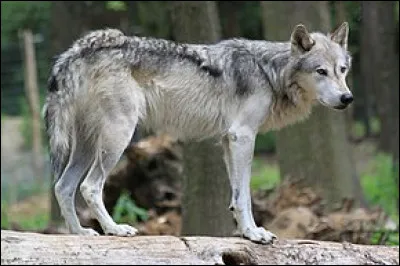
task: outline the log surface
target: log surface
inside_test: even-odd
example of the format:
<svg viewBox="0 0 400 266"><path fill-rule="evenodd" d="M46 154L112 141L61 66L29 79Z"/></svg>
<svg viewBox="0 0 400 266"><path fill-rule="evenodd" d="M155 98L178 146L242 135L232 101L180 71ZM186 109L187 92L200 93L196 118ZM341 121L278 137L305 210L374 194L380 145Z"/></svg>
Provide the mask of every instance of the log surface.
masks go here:
<svg viewBox="0 0 400 266"><path fill-rule="evenodd" d="M300 240L279 240L270 245L257 244L238 237L228 237L224 238L200 236L181 237L169 236L136 236L131 238L110 236L100 236L95 237L71 235L54 235L25 232L19 232L7 230L1 230L1 264L53 264L57 265L64 264L90 264L94 265L117 264L123 265L152 264L164 265L195 264L199 265L254 264L317 264L355 265L366 264L399 265L399 247L360 245L322 241Z"/></svg>

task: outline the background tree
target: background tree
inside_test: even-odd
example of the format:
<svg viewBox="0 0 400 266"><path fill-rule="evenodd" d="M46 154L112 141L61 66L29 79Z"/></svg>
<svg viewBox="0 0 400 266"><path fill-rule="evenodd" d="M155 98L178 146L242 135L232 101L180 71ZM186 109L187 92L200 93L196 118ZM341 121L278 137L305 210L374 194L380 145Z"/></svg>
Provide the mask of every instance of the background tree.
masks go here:
<svg viewBox="0 0 400 266"><path fill-rule="evenodd" d="M244 6L244 2L240 1L217 1L218 8L221 19L222 31L222 36L224 39L227 38L241 37L242 36L239 17L241 10Z"/></svg>
<svg viewBox="0 0 400 266"><path fill-rule="evenodd" d="M226 236L231 235L234 228L233 217L228 209L231 191L225 165L223 161L223 154L222 147L218 145L215 139L200 142L196 142L184 144L184 168L183 172L184 178L182 208L182 235L192 234L201 235ZM175 1L171 3L171 20L173 27L173 35L175 40L180 42L203 43L210 43L218 41L221 37L221 29L216 2L212 1L188 2L190 1Z"/></svg>
<svg viewBox="0 0 400 266"><path fill-rule="evenodd" d="M361 1L362 10L361 39L361 74L363 78L363 84L367 93L373 95L375 99L376 108L380 123L380 131L378 145L379 150L391 156L393 163L393 177L398 185L399 173L398 169L399 161L399 79L398 73L399 69L398 36L398 3L391 1L382 2L378 1Z"/></svg>

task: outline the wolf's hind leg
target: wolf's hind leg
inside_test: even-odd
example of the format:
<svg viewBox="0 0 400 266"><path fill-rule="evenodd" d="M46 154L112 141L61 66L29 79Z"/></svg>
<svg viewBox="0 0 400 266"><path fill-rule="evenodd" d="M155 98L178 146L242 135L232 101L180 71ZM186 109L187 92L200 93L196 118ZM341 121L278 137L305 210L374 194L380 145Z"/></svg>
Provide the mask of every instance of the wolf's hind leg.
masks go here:
<svg viewBox="0 0 400 266"><path fill-rule="evenodd" d="M105 234L109 235L126 236L134 236L138 230L131 226L124 224L116 224L106 209L102 197L104 184L108 175L119 160L124 150L129 143L130 139L135 128L136 121L133 126L131 123L110 124L103 132L101 136L99 149L103 149L97 151L97 158L92 165L86 177L83 181L80 187L82 194L90 209L100 224Z"/></svg>
<svg viewBox="0 0 400 266"><path fill-rule="evenodd" d="M55 195L60 207L63 216L66 222L67 226L71 234L86 235L99 235L95 230L88 228L84 228L81 226L75 210L75 196L76 190L81 179L89 167L91 158L88 158L80 155L79 151L74 151L63 173L57 181L55 185Z"/></svg>

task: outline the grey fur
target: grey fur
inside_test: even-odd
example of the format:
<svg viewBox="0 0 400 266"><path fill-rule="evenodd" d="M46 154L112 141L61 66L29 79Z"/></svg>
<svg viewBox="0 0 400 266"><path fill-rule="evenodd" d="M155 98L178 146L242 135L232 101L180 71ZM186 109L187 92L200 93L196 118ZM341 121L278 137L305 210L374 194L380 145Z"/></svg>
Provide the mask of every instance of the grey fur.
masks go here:
<svg viewBox="0 0 400 266"><path fill-rule="evenodd" d="M231 39L208 45L175 43L171 41L145 37L127 36L115 29L97 30L82 37L58 57L52 69L44 112L50 145L50 154L54 172L57 177L55 187L57 199L71 233L91 235L98 235L95 231L81 227L75 213L74 198L79 181L84 178L80 188L85 199L106 233L123 236L136 234L136 229L127 225L119 225L114 222L105 209L101 196L104 183L108 174L115 165L126 147L138 123L150 130L167 133L183 141L194 141L212 137L220 137L233 194L230 207L237 222L238 234L256 242L269 243L275 236L263 228L256 228L251 210L249 186L254 143L257 132L277 129L305 118L310 112L315 99L332 108L345 108L340 97L345 93L350 94L345 81L350 65L351 58L347 51L348 24L344 22L334 33L326 35L319 33L309 33L303 25L298 25L293 31L288 42L274 42L239 39Z"/></svg>

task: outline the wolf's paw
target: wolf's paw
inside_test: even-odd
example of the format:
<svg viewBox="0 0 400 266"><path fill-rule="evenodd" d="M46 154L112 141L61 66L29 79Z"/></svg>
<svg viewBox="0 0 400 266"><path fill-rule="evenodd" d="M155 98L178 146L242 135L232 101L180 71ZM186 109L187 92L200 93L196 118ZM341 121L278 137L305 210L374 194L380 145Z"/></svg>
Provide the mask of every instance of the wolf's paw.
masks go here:
<svg viewBox="0 0 400 266"><path fill-rule="evenodd" d="M135 228L129 225L125 224L116 224L115 226L108 228L105 230L104 230L106 235L125 236L133 236L137 234L138 232L139 231Z"/></svg>
<svg viewBox="0 0 400 266"><path fill-rule="evenodd" d="M80 229L77 233L78 235L87 236L99 236L100 234L96 231L90 228L84 228Z"/></svg>
<svg viewBox="0 0 400 266"><path fill-rule="evenodd" d="M264 244L268 244L272 243L275 239L277 239L276 235L274 234L262 227L256 227L252 228L248 228L242 233L243 237L248 239L254 242Z"/></svg>

